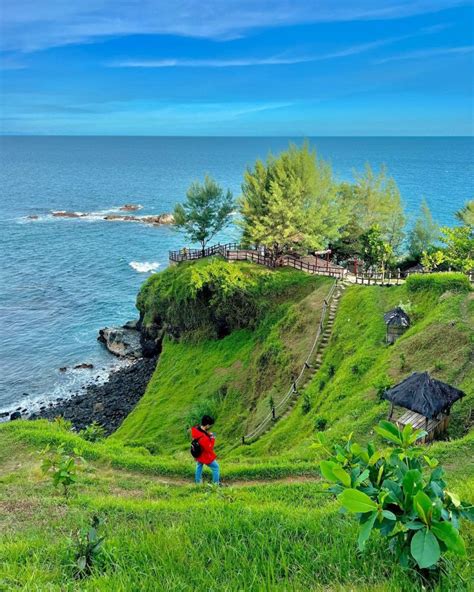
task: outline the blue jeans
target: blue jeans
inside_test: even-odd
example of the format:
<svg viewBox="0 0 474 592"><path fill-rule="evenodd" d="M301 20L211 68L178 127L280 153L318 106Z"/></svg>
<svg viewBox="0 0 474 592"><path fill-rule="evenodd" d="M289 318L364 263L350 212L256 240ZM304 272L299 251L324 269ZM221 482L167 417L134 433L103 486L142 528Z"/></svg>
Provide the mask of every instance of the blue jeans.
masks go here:
<svg viewBox="0 0 474 592"><path fill-rule="evenodd" d="M212 479L214 484L219 484L219 465L215 460L210 463L206 465L211 469L212 473ZM195 480L198 485L202 482L202 473L204 464L200 462L196 462Z"/></svg>

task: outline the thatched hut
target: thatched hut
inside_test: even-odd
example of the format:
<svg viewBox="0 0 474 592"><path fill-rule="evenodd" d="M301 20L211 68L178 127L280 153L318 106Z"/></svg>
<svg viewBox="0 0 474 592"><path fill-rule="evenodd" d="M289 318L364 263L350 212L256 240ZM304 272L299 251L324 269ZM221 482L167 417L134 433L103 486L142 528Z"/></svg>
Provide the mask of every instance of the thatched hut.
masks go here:
<svg viewBox="0 0 474 592"><path fill-rule="evenodd" d="M395 406L407 409L394 421L401 430L406 424L411 424L413 428L426 430L427 434L422 441L428 442L446 431L449 421L450 408L456 401L465 396L464 392L448 384L433 378L426 372L415 372L397 385L385 391L383 398L391 402L389 419L393 420Z"/></svg>
<svg viewBox="0 0 474 592"><path fill-rule="evenodd" d="M410 325L410 319L407 313L399 306L398 306L384 314L384 319L386 326L386 340L388 344L393 344L399 336L400 336L407 330Z"/></svg>

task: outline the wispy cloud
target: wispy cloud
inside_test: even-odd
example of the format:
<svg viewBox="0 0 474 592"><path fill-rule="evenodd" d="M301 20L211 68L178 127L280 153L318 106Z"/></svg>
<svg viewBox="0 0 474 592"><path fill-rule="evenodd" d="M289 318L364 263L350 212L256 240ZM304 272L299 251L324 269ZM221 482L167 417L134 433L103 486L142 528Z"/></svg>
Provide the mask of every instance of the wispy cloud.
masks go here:
<svg viewBox="0 0 474 592"><path fill-rule="evenodd" d="M225 68L282 65L289 65L329 60L357 55L404 40L428 34L435 32L434 28L424 28L414 33L377 40L371 42L344 47L330 52L325 52L318 54L293 56L283 54L266 57L252 56L253 57L193 59L187 58L141 59L127 59L117 60L107 63L108 67L123 68Z"/></svg>
<svg viewBox="0 0 474 592"><path fill-rule="evenodd" d="M474 46L453 47L443 47L433 48L409 52L399 54L385 57L374 61L379 64L395 61L406 60L418 60L433 57L439 57L457 54L468 54L474 52Z"/></svg>
<svg viewBox="0 0 474 592"><path fill-rule="evenodd" d="M2 14L2 36L1 47L5 50L29 52L57 46L92 42L113 37L146 34L166 34L214 39L227 39L239 37L254 29L309 23L372 20L391 20L440 11L456 6L470 4L469 0L368 0L309 0L298 2L291 0L231 0L143 0L82 0L78 2L23 0L4 0Z"/></svg>

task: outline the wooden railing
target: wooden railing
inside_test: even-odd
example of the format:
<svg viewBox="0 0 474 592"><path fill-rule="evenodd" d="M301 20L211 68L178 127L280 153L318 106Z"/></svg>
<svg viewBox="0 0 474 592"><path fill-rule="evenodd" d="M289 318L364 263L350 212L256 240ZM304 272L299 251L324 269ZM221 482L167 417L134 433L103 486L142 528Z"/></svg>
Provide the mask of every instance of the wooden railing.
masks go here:
<svg viewBox="0 0 474 592"><path fill-rule="evenodd" d="M310 370L314 354L320 343L329 310L338 283L337 279L332 285L324 301L319 324L314 340L300 372L291 385L288 391L282 398L251 432L242 437L242 443L247 444L256 439L264 433L268 427L284 414L288 406L289 401L298 394L298 385L302 382L305 373Z"/></svg>
<svg viewBox="0 0 474 592"><path fill-rule="evenodd" d="M228 243L223 245L218 244L204 249L183 249L179 251L169 251L169 261L179 263L185 261L190 261L217 255L221 255L229 261L247 261L266 266L270 268L285 267L290 267L301 270L314 275L322 275L332 277L339 279L343 279L348 271L340 267L336 267L328 261L326 265L314 265L289 256L283 256L276 259L263 255L259 250L255 249L241 247L238 243Z"/></svg>

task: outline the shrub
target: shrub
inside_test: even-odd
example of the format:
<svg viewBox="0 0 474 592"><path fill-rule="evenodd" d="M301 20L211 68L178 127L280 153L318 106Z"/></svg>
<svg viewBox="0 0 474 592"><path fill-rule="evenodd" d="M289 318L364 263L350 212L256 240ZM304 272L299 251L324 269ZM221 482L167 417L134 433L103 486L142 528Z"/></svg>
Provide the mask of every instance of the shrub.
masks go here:
<svg viewBox="0 0 474 592"><path fill-rule="evenodd" d="M373 385L376 390L377 398L381 401L386 390L388 390L392 385L390 380L387 375L382 375ZM404 363L404 358L403 361Z"/></svg>
<svg viewBox="0 0 474 592"><path fill-rule="evenodd" d="M76 448L72 454L66 452L63 443L55 450L51 450L49 445L40 453L44 458L41 465L42 473L45 475L49 474L55 487L62 485L64 496L68 497L69 493L69 489L77 480L77 474L81 467L86 463Z"/></svg>
<svg viewBox="0 0 474 592"><path fill-rule="evenodd" d="M93 516L89 527L81 529L77 534L74 557L75 573L75 578L83 578L90 574L93 565L101 553L105 536L100 537L98 532L103 522L98 516Z"/></svg>
<svg viewBox="0 0 474 592"><path fill-rule="evenodd" d="M442 273L420 274L409 275L406 282L407 287L410 292L416 292L426 290L432 291L441 294L447 291L458 292L470 292L470 282L467 276L462 273L452 272L444 272Z"/></svg>
<svg viewBox="0 0 474 592"><path fill-rule="evenodd" d="M391 422L381 421L375 431L392 444L393 448L377 450L371 442L365 448L354 442L348 437L344 446L335 445L331 459L320 462L321 473L332 484L330 491L338 495L338 500L346 511L356 514L360 523L358 543L361 552L373 529L379 530L380 534L390 539L389 547L402 566L423 569L437 567L440 557L449 551L459 555L465 555L465 544L459 533L460 517L474 520L473 506L459 500L457 496L447 490L443 479L444 473L437 460L424 455L425 450L415 446L415 442L426 433L415 430L408 424L401 432ZM325 440L320 434L320 441L325 446Z"/></svg>
<svg viewBox="0 0 474 592"><path fill-rule="evenodd" d="M308 394L304 394L303 398L302 407L302 412L304 415L308 414L311 409L312 405L311 400Z"/></svg>
<svg viewBox="0 0 474 592"><path fill-rule="evenodd" d="M91 442L96 442L104 438L106 434L104 427L95 421L89 425L84 429L79 432L79 435L84 439Z"/></svg>
<svg viewBox="0 0 474 592"><path fill-rule="evenodd" d="M328 422L328 420L326 418L322 417L317 417L315 421L315 430L319 431L323 431L326 429Z"/></svg>
<svg viewBox="0 0 474 592"><path fill-rule="evenodd" d="M70 420L66 420L63 416L58 416L53 419L55 425L58 429L58 430L67 432L72 430L72 423Z"/></svg>

